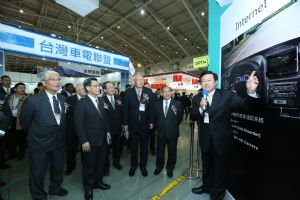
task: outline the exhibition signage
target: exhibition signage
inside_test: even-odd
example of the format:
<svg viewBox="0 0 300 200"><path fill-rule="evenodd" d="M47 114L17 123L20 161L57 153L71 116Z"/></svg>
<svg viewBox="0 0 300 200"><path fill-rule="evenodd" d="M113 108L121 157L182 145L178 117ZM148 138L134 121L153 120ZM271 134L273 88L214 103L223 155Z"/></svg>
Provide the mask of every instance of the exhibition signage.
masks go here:
<svg viewBox="0 0 300 200"><path fill-rule="evenodd" d="M193 58L193 68L204 68L208 67L209 63L208 55L204 56Z"/></svg>
<svg viewBox="0 0 300 200"><path fill-rule="evenodd" d="M89 65L119 70L123 70L127 71L129 63L129 57L117 54L112 53L99 49L90 47L64 40L36 33L19 28L0 23L0 49L7 51L36 56L44 58L49 58L53 59L79 63Z"/></svg>

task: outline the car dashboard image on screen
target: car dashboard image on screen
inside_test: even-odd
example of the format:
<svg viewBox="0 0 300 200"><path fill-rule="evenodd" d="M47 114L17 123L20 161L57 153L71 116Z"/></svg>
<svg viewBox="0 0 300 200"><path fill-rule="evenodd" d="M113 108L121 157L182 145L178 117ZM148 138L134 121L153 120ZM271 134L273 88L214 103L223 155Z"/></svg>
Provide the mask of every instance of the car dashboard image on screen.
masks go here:
<svg viewBox="0 0 300 200"><path fill-rule="evenodd" d="M224 69L223 68L221 87L225 89L229 89L237 93L237 95L244 97L247 94L245 84L249 77L252 71L255 71L260 83L257 92L269 109L278 109L280 112L280 116L300 119L300 90L299 92L300 84L299 59L300 51L300 37L274 46L259 52L240 61Z"/></svg>

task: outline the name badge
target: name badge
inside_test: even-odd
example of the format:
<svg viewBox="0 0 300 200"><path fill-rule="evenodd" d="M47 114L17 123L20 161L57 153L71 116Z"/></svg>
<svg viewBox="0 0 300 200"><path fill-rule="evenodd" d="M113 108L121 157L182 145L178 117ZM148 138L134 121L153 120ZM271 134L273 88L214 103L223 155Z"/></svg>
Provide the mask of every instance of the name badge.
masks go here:
<svg viewBox="0 0 300 200"><path fill-rule="evenodd" d="M144 103L140 103L139 110L139 111L143 111L144 113L145 109L145 104Z"/></svg>
<svg viewBox="0 0 300 200"><path fill-rule="evenodd" d="M209 116L208 112L204 112L204 123L210 124L209 123Z"/></svg>

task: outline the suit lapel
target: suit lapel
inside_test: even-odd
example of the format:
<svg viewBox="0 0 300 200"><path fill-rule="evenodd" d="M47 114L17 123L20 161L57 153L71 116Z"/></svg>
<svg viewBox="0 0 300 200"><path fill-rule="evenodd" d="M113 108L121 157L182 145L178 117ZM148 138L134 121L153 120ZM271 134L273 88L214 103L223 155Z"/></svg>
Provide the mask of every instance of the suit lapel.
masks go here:
<svg viewBox="0 0 300 200"><path fill-rule="evenodd" d="M65 113L65 109L64 100L61 96L57 94L58 98L61 108L61 122L62 124L62 119L64 119Z"/></svg>
<svg viewBox="0 0 300 200"><path fill-rule="evenodd" d="M48 111L48 116L50 116L51 120L55 122L57 125L56 117L55 119L54 113L51 106L50 99L49 99L47 94L44 92L42 93L41 94L41 98L43 101L45 105L45 109L47 113Z"/></svg>
<svg viewBox="0 0 300 200"><path fill-rule="evenodd" d="M92 111L93 109L95 113L96 111L100 116L99 112L95 106L93 102L90 98L90 97L87 96L86 99L87 97L87 103Z"/></svg>
<svg viewBox="0 0 300 200"><path fill-rule="evenodd" d="M211 103L209 113L212 114L218 107L218 105L221 100L222 96L220 91L216 89L212 99L212 105Z"/></svg>

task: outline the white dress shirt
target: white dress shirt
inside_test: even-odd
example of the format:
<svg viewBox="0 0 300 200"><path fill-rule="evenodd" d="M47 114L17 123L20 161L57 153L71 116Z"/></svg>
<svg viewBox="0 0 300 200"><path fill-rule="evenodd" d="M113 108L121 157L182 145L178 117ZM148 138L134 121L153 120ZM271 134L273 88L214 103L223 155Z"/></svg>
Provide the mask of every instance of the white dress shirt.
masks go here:
<svg viewBox="0 0 300 200"><path fill-rule="evenodd" d="M98 104L96 100L97 97L94 97L90 95L87 96L92 100L92 101L97 110L98 110Z"/></svg>
<svg viewBox="0 0 300 200"><path fill-rule="evenodd" d="M58 125L59 123L60 125L61 114L56 114L54 110L53 99L53 97L54 95L59 103L59 105L61 112L64 112L61 107L59 100L57 96L57 94L53 95L50 93L46 91L45 91L49 99L51 105L52 111L54 115Z"/></svg>
<svg viewBox="0 0 300 200"><path fill-rule="evenodd" d="M163 103L163 112L165 115L166 117L167 113L165 113L165 109L166 103L168 106L168 110L166 112L168 112L170 104L171 99L165 100L164 98Z"/></svg>

